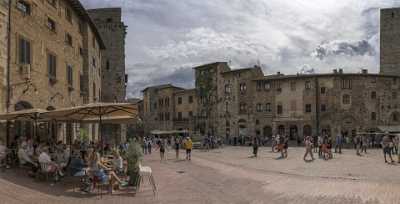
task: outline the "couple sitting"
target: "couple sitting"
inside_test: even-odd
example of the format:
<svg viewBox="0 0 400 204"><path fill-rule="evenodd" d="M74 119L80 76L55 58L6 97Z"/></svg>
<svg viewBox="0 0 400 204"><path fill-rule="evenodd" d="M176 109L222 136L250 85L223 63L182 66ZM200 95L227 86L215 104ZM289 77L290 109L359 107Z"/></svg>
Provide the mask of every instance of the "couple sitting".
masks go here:
<svg viewBox="0 0 400 204"><path fill-rule="evenodd" d="M117 164L116 168L107 166L102 163L100 155L90 147L89 151L89 155L87 165L86 165L85 161L81 158L79 154L74 154L71 160L70 171L73 176L85 177L86 176L91 178L92 182L103 184L110 184L110 190L111 194L115 186L119 184L119 186L126 186L128 183L120 179L116 172L123 171L122 158L120 157L115 160L114 164ZM82 190L89 193L91 185L83 185L86 186Z"/></svg>
<svg viewBox="0 0 400 204"><path fill-rule="evenodd" d="M50 173L54 174L55 180L57 181L59 180L59 176L63 177L64 175L62 171L63 166L60 165L53 161L49 155L49 148L47 147L45 147L41 149L41 152L38 158L39 163L41 167L41 171L46 173Z"/></svg>

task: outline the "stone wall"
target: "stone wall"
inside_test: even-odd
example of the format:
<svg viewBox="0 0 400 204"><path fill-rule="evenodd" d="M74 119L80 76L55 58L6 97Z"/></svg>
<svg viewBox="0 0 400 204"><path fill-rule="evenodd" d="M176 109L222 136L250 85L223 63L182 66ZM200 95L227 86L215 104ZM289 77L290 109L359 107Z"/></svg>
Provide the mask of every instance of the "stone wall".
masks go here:
<svg viewBox="0 0 400 204"><path fill-rule="evenodd" d="M380 28L380 72L384 74L393 74L400 75L400 40L397 38L400 34L400 8L389 8L387 9L381 9Z"/></svg>

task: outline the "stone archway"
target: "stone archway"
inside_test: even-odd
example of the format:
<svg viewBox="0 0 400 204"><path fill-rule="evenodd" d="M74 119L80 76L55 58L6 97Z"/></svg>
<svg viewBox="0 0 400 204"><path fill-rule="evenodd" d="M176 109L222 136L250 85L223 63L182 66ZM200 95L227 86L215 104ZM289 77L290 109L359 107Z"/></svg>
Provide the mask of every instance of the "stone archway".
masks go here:
<svg viewBox="0 0 400 204"><path fill-rule="evenodd" d="M278 134L281 135L285 135L285 126L283 125L279 125L278 128Z"/></svg>
<svg viewBox="0 0 400 204"><path fill-rule="evenodd" d="M303 137L310 136L312 136L312 127L309 125L304 125L303 130Z"/></svg>
<svg viewBox="0 0 400 204"><path fill-rule="evenodd" d="M266 138L271 138L272 136L272 127L268 126L264 126L263 131L263 137Z"/></svg>
<svg viewBox="0 0 400 204"><path fill-rule="evenodd" d="M400 124L400 113L397 111L395 111L391 113L390 116L389 120L391 125L396 125Z"/></svg>
<svg viewBox="0 0 400 204"><path fill-rule="evenodd" d="M241 120L238 120L238 131L239 135L238 133L239 138L238 139L240 144L243 145L244 145L247 137L249 137L248 132L247 125L247 121L243 119L239 119Z"/></svg>

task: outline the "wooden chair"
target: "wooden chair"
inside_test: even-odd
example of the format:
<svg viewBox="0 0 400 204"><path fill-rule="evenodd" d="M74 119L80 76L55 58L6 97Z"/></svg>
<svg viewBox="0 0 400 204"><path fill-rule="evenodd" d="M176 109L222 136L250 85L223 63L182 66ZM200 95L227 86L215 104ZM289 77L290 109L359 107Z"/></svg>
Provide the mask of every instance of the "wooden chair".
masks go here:
<svg viewBox="0 0 400 204"><path fill-rule="evenodd" d="M49 168L50 164L48 163L40 163L40 168L37 172L37 176L35 176L39 179L42 177L40 176L44 176L46 182L47 181L48 181L50 176L54 176L58 173L55 171L49 171ZM57 179L54 180L57 181Z"/></svg>
<svg viewBox="0 0 400 204"><path fill-rule="evenodd" d="M109 180L105 182L101 182L99 178L100 177L94 176L92 178L93 185L93 189L97 190L98 193L100 193L100 197L102 198L104 189L106 188L107 192L113 193L112 192L108 190L113 187L111 186L110 181L111 180Z"/></svg>
<svg viewBox="0 0 400 204"><path fill-rule="evenodd" d="M151 167L147 166L142 166L140 163L139 165L139 175L138 179L136 183L137 183L137 191L139 191L141 185L141 181L145 178L143 177L148 177L150 185L152 186L152 188L154 196L156 195L157 189L155 181L153 176Z"/></svg>

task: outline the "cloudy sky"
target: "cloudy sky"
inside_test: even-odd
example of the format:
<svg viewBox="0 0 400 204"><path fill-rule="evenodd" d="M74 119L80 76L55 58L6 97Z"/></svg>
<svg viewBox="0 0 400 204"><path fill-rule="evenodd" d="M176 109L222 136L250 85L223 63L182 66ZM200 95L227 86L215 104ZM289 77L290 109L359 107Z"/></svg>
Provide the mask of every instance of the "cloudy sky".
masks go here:
<svg viewBox="0 0 400 204"><path fill-rule="evenodd" d="M146 86L164 83L173 83L179 86L193 87L193 66L218 61L224 61L229 62L232 68L248 67L257 64L261 65L265 74L270 74L280 71L287 74L313 69L317 72L328 72L336 68L342 68L347 72L360 72L360 68L367 68L372 72L378 72L379 64L379 8L400 6L400 0L81 0L87 8L114 7L123 7L123 20L128 27L128 34L126 44L126 61L129 78L128 97L141 96L140 91Z"/></svg>

